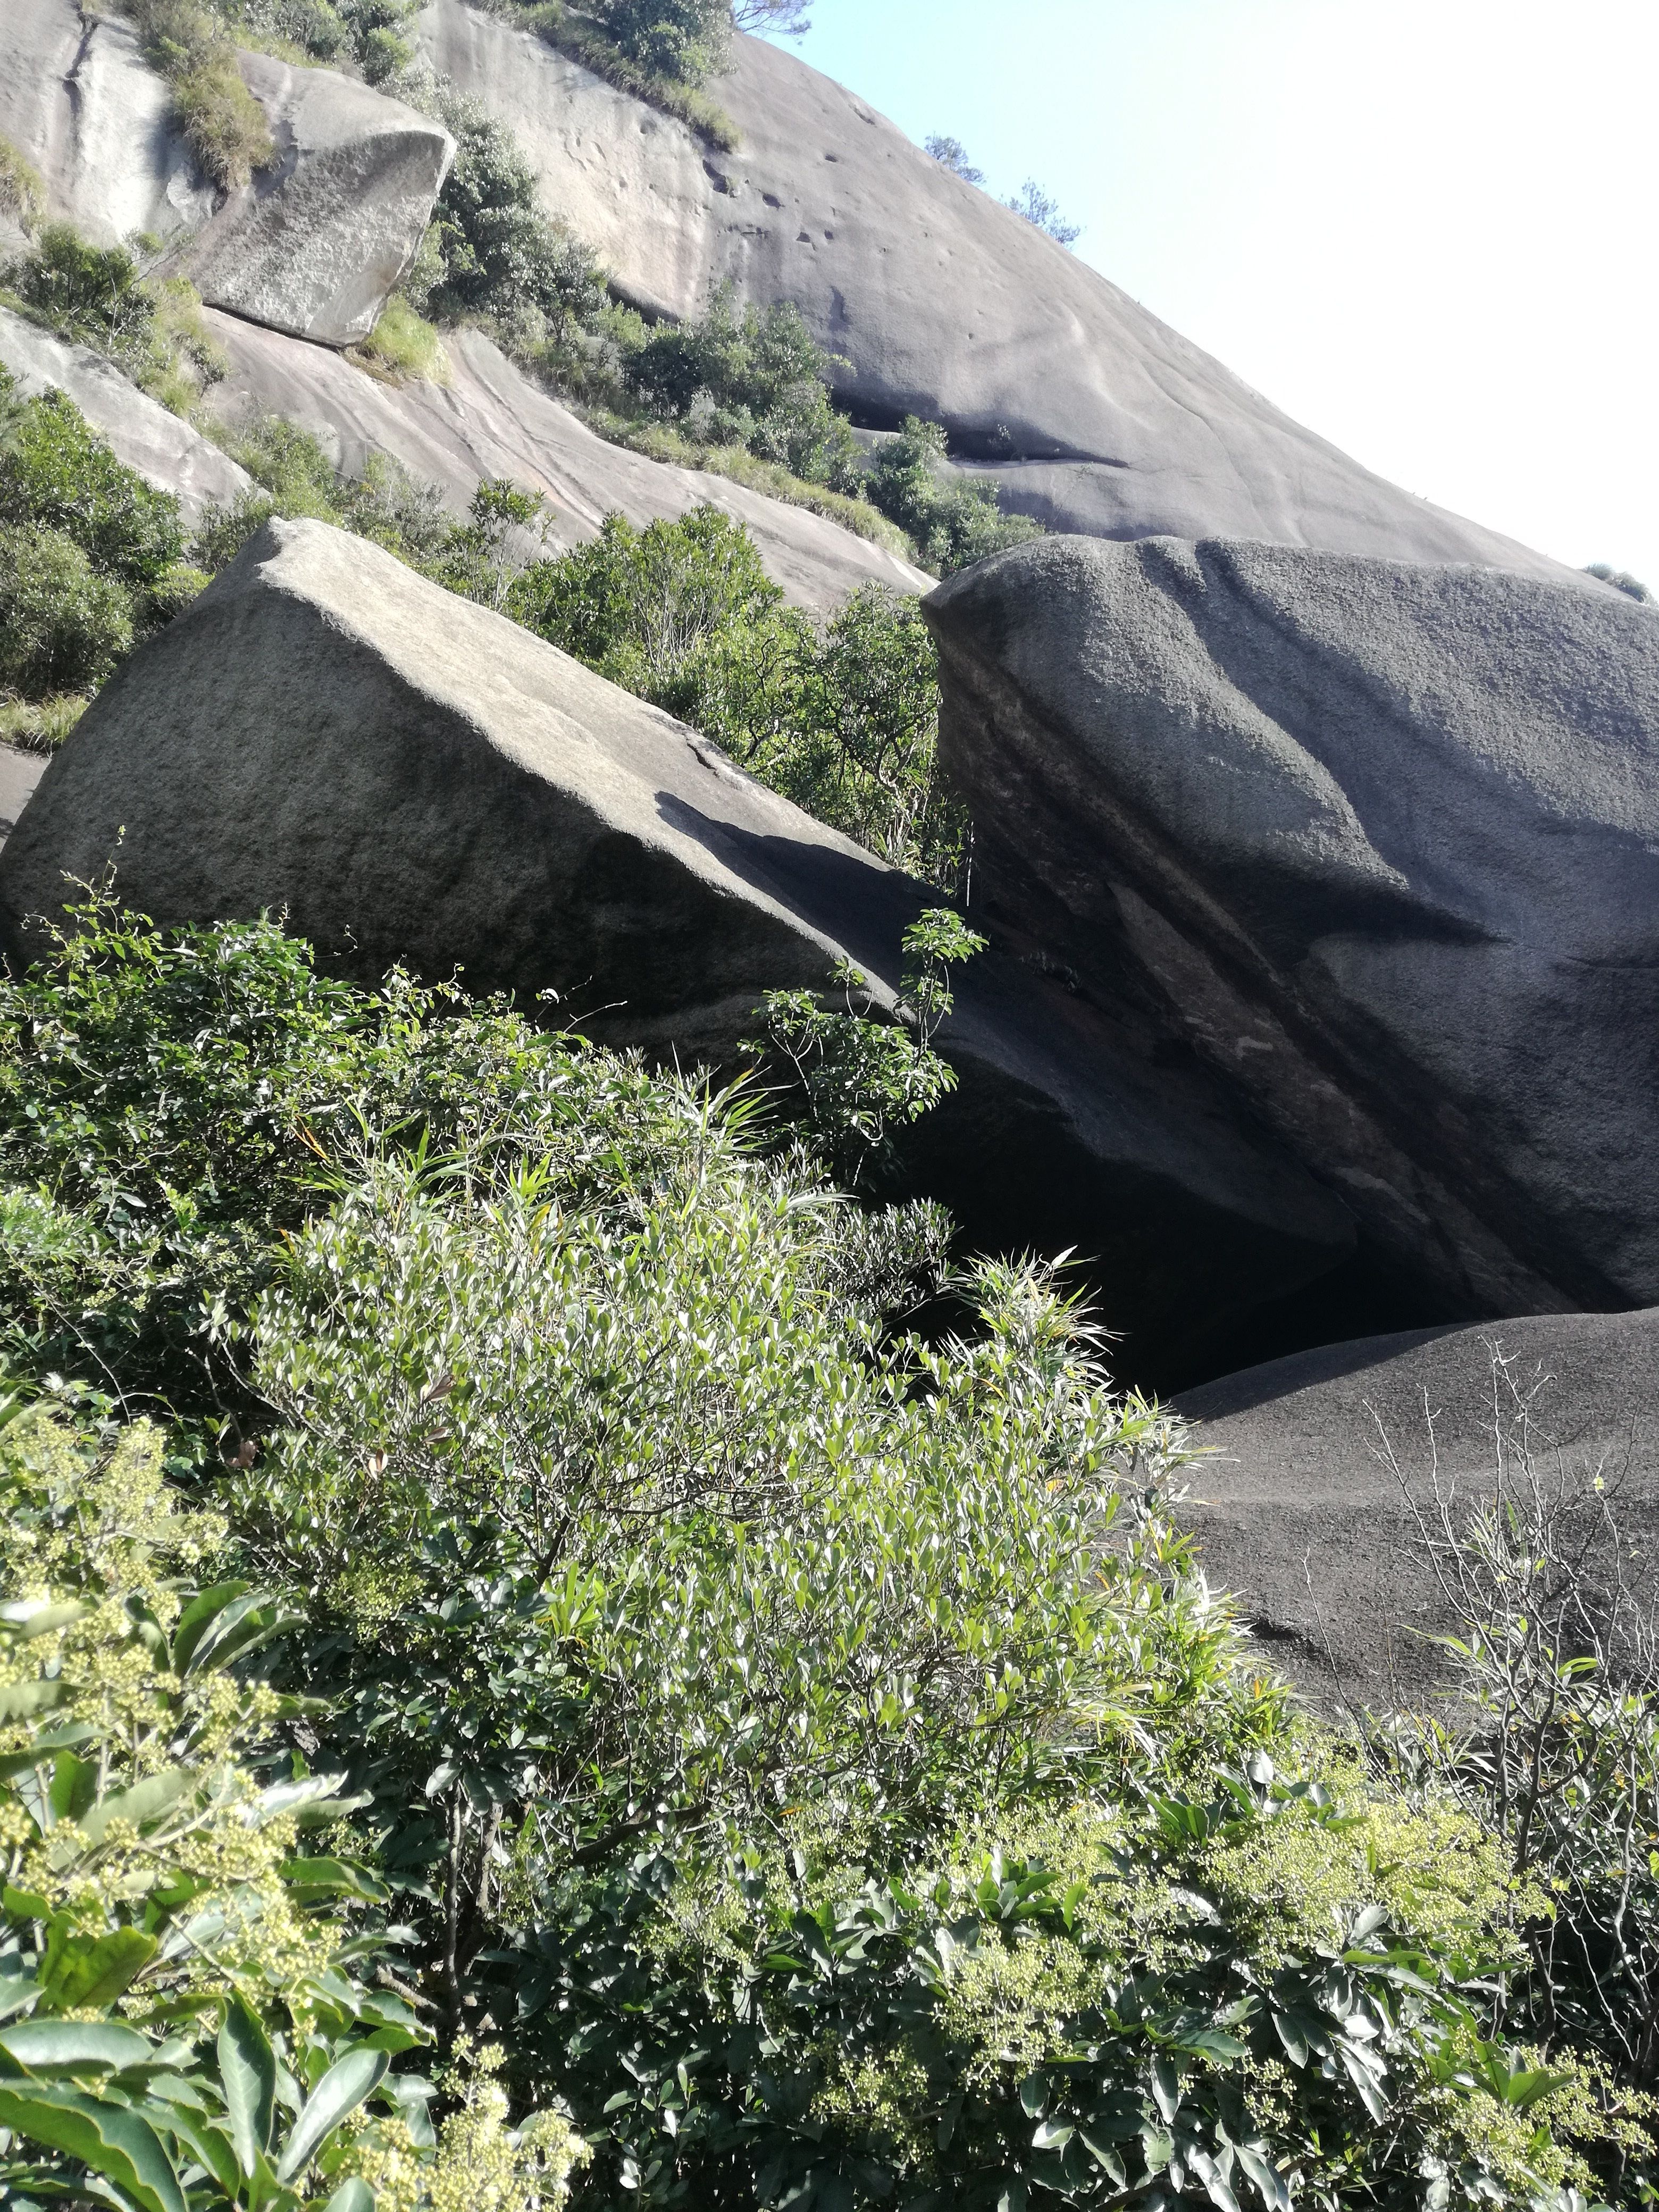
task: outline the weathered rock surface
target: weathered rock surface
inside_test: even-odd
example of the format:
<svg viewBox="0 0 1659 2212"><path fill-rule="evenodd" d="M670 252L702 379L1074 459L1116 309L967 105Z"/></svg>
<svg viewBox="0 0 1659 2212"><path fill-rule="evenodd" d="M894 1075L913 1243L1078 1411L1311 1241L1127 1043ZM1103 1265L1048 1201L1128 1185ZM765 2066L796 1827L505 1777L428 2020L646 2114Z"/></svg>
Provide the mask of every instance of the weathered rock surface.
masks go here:
<svg viewBox="0 0 1659 2212"><path fill-rule="evenodd" d="M0 362L15 380L18 398L27 398L50 387L63 391L108 441L118 458L155 486L176 495L187 520L193 522L209 502L231 501L252 485L246 472L198 431L143 392L100 356L84 347L65 344L24 318L0 307Z"/></svg>
<svg viewBox="0 0 1659 2212"><path fill-rule="evenodd" d="M380 381L337 356L213 313L209 324L232 362L230 375L213 393L214 404L232 421L276 413L315 434L337 465L356 475L375 450L392 455L420 480L438 484L455 507L465 507L481 477L503 477L549 496L554 511L548 544L562 548L592 538L605 514L619 510L636 525L678 517L697 504L712 503L748 526L769 573L796 604L828 612L860 585L874 580L909 593L930 590L935 580L907 562L824 518L715 475L661 464L605 441L527 378L481 332L463 330L445 338L452 371L448 385Z"/></svg>
<svg viewBox="0 0 1659 2212"><path fill-rule="evenodd" d="M506 621L432 586L378 549L314 523L273 523L184 615L112 679L51 768L0 860L0 924L14 957L27 941L27 917L61 907L64 873L84 878L118 853L123 896L166 922L285 908L294 927L356 974L375 977L398 958L439 977L460 966L474 988L557 989L599 1034L696 1056L733 1053L765 988L823 984L845 953L890 1001L902 931L933 896L757 785L704 741ZM945 1043L962 1087L927 1125L916 1169L987 1242L1083 1246L1119 1289L1108 1316L1138 1328L1150 1358L1322 1272L1352 1244L1350 1215L1303 1170L1249 1142L1200 1073L1152 1068L1011 934L967 969Z"/></svg>
<svg viewBox="0 0 1659 2212"><path fill-rule="evenodd" d="M1274 1361L1183 1395L1179 1408L1197 1424L1194 1440L1216 1455L1191 1469L1187 1517L1198 1534L1210 1579L1235 1591L1270 1657L1309 1686L1380 1709L1417 1703L1448 1681L1447 1661L1425 1638L1455 1630L1406 1492L1435 1518L1435 1466L1455 1526L1496 1487L1496 1421L1514 1447L1526 1407L1535 1460L1547 1490L1602 1476L1616 1516L1644 1556L1639 1571L1651 1577L1659 1552L1659 1310L1622 1314L1533 1316L1486 1326L1374 1337Z"/></svg>
<svg viewBox="0 0 1659 2212"><path fill-rule="evenodd" d="M721 280L756 301L795 301L819 343L848 362L840 394L866 422L888 428L912 410L944 421L959 452L991 465L1005 503L1057 529L1114 538L1236 536L1412 560L1473 561L1559 574L1540 556L1389 485L1297 423L1064 249L933 161L859 98L764 40L738 37L731 75L712 88L742 133L737 154L714 152L690 129L622 94L538 39L459 0L432 0L420 22L430 59L514 128L538 171L545 203L600 252L626 293L655 313L693 313Z"/></svg>
<svg viewBox="0 0 1659 2212"><path fill-rule="evenodd" d="M82 15L74 0L7 0L0 11L0 135L18 148L42 174L52 216L69 219L97 243L112 245L141 230L163 238L197 228L212 213L217 195L197 170L188 148L170 125L171 95L164 81L143 61L134 27L117 15Z"/></svg>
<svg viewBox="0 0 1659 2212"><path fill-rule="evenodd" d="M1254 544L1051 539L1004 555L947 583L926 604L944 664L943 758L976 817L975 907L1031 934L1105 1014L1139 1025L1152 1054L1202 1060L1243 1115L1342 1196L1377 1267L1407 1285L1407 1316L1425 1320L1651 1304L1659 1296L1659 618L1626 597L1474 568L1413 567Z"/></svg>
<svg viewBox="0 0 1659 2212"><path fill-rule="evenodd" d="M241 56L242 76L266 112L279 149L278 161L234 193L192 242L181 263L206 301L271 329L342 348L368 335L387 299L414 258L455 149L440 125L362 83L327 70L290 67L263 55Z"/></svg>

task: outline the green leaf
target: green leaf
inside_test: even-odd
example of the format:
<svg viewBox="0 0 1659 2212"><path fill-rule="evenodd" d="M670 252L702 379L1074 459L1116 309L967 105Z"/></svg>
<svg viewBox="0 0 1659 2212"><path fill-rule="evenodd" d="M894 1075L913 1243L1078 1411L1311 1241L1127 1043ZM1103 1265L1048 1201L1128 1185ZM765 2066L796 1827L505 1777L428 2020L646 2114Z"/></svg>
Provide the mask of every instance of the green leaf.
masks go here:
<svg viewBox="0 0 1659 2212"><path fill-rule="evenodd" d="M17 1683L0 1689L0 1723L14 1723L51 1710L63 1703L68 1693L68 1686L61 1680L40 1680Z"/></svg>
<svg viewBox="0 0 1659 2212"><path fill-rule="evenodd" d="M216 2047L235 2153L244 2174L252 2176L258 2155L269 2146L274 2115L276 2080L276 2059L260 2022L239 1992L229 1998Z"/></svg>
<svg viewBox="0 0 1659 2212"><path fill-rule="evenodd" d="M82 2162L147 2212L187 2212L185 2200L167 2153L151 2125L136 2110L51 2083L0 2082L0 2124L33 2142Z"/></svg>
<svg viewBox="0 0 1659 2212"><path fill-rule="evenodd" d="M56 1632L88 1616L94 1610L91 1606L76 1601L55 1603L25 1601L0 1607L0 1623L10 1629L15 1639L26 1642L44 1634Z"/></svg>
<svg viewBox="0 0 1659 2212"><path fill-rule="evenodd" d="M147 1823L166 1810L198 1779L188 1768L176 1767L151 1777L99 1802L76 1824L92 1844L100 1843L111 1822L118 1820L129 1821L142 1832Z"/></svg>
<svg viewBox="0 0 1659 2212"><path fill-rule="evenodd" d="M365 1868L331 1857L289 1860L279 1869L282 1880L296 1888L346 1894L373 1901L386 1902L392 1894L387 1887Z"/></svg>
<svg viewBox="0 0 1659 2212"><path fill-rule="evenodd" d="M252 1586L245 1581L228 1581L201 1591L181 1614L173 1633L172 1650L173 1670L181 1676L189 1671L195 1652L218 1616L235 1600L242 1596Z"/></svg>
<svg viewBox="0 0 1659 2212"><path fill-rule="evenodd" d="M167 2112L162 2124L214 2179L234 2204L241 2194L241 2180L234 2148L221 2128L174 2107Z"/></svg>
<svg viewBox="0 0 1659 2212"><path fill-rule="evenodd" d="M285 2184L297 2178L337 2126L371 2094L386 2073L391 2061L383 2051L360 2048L349 2052L327 2070L304 2104L276 2168L278 2180Z"/></svg>
<svg viewBox="0 0 1659 2212"><path fill-rule="evenodd" d="M158 1950L158 1938L135 1928L117 1929L100 1936L70 1932L55 1924L50 1936L42 1973L43 2006L55 2011L108 2005L127 1988Z"/></svg>
<svg viewBox="0 0 1659 2212"><path fill-rule="evenodd" d="M324 2212L374 2212L374 2196L368 2183L360 2178L355 2177L344 2181L328 2200Z"/></svg>
<svg viewBox="0 0 1659 2212"><path fill-rule="evenodd" d="M114 2072L149 2062L155 2054L149 2039L134 2029L113 2021L84 2022L34 2017L0 2030L0 2048L33 2075L94 2069Z"/></svg>

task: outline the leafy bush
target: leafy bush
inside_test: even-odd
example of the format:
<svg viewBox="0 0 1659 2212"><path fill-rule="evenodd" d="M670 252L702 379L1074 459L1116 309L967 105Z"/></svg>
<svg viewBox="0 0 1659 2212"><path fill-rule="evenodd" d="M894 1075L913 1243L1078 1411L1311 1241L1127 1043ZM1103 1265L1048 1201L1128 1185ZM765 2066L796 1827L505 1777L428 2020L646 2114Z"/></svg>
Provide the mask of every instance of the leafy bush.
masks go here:
<svg viewBox="0 0 1659 2212"><path fill-rule="evenodd" d="M133 638L131 596L117 580L98 574L71 538L60 531L33 526L0 526L0 687L33 700L94 688L105 679L131 648Z"/></svg>
<svg viewBox="0 0 1659 2212"><path fill-rule="evenodd" d="M185 279L148 279L126 248L92 246L68 223L53 223L42 229L30 253L5 271L10 298L24 312L71 343L88 345L108 356L145 392L182 416L189 416L203 388L224 374L224 357L202 322L200 298Z"/></svg>
<svg viewBox="0 0 1659 2212"><path fill-rule="evenodd" d="M507 602L518 619L613 680L703 730L769 786L896 863L949 887L960 869L965 833L962 813L936 778L937 669L935 652L915 602L874 585L860 588L823 629L785 604L743 526L710 507L637 532L620 516L608 516L596 541L526 569Z"/></svg>
<svg viewBox="0 0 1659 2212"><path fill-rule="evenodd" d="M136 588L158 586L183 554L184 537L177 500L152 488L117 459L107 442L93 431L67 396L52 389L21 404L9 400L11 380L0 383L0 514L9 525L41 525L66 534L98 570Z"/></svg>
<svg viewBox="0 0 1659 2212"><path fill-rule="evenodd" d="M592 13L605 36L622 54L654 76L691 86L700 85L725 64L731 21L730 0L594 0Z"/></svg>
<svg viewBox="0 0 1659 2212"><path fill-rule="evenodd" d="M910 416L896 436L883 444L865 480L867 496L914 538L925 565L945 576L992 554L1042 535L1041 526L1028 518L1000 514L994 484L987 479L968 478L949 485L936 473L947 452L945 434L940 425Z"/></svg>
<svg viewBox="0 0 1659 2212"><path fill-rule="evenodd" d="M156 2203L289 2212L357 2179L400 2207L528 2200L696 2206L1059 2203L1474 2206L1572 2212L1595 2173L1639 2202L1652 2106L1564 2014L1547 2052L1504 2032L1545 1901L1481 1808L1420 1773L1371 1778L1301 1726L1167 1522L1179 1429L1104 1382L1089 1320L1045 1267L981 1261L957 1280L969 1328L929 1346L902 1319L939 1281L949 1226L932 1210L852 1206L797 1149L757 1152L756 1105L396 979L374 994L318 981L304 952L264 923L161 934L94 901L51 966L4 988L0 1127L11 1345L39 1358L28 1285L60 1269L52 1326L134 1390L191 1370L210 1334L234 1391L195 1384L191 1412L235 1401L239 1425L216 1423L218 1524L172 1511L162 1472L202 1484L199 1441L37 1408L0 1427L0 1543L19 1601L0 1607L1 1809L13 1858L0 1942L0 2082L12 2190L74 2189L82 2160L159 2144ZM514 2130L490 2074L441 2077L451 2110L433 2126L422 2084L386 2069L431 2031L456 2051L490 2036L517 2097L546 2116ZM962 934L933 916L912 997L925 1040ZM58 2041L9 2025L31 2003Z"/></svg>
<svg viewBox="0 0 1659 2212"><path fill-rule="evenodd" d="M431 2084L389 2072L390 2057L427 2039L409 2006L363 1978L388 1957L387 1939L349 1926L392 1893L362 1867L303 1847L300 1831L339 1826L338 1776L266 1778L258 1771L294 1705L246 1676L250 1659L301 1621L236 1579L196 1589L177 1575L221 1550L223 1523L178 1511L163 1481L163 1437L143 1424L112 1430L12 1397L0 1405L5 1601L0 1604L1 1815L9 1858L0 1930L0 2121L9 2131L0 2169L9 2196L99 2194L109 2185L150 2212L192 2205L296 2212L348 2176L399 2158L416 2185L409 2202L428 2201L447 2160L425 2112ZM576 2149L567 2122L550 2112L513 2139L495 2110L498 2162L522 2183L543 2175L556 2205Z"/></svg>
<svg viewBox="0 0 1659 2212"><path fill-rule="evenodd" d="M967 183L978 187L985 183L985 173L972 163L962 142L951 136L935 134L928 137L925 142L924 150L935 161Z"/></svg>
<svg viewBox="0 0 1659 2212"><path fill-rule="evenodd" d="M891 1164L890 1129L912 1125L955 1088L955 1071L931 1050L932 1037L952 1010L953 996L947 981L950 968L983 950L987 942L947 908L925 912L904 933L902 1018L891 1026L872 1019L866 977L843 963L844 1011L827 1010L811 992L770 992L763 1000L768 1036L745 1048L787 1066L803 1127L845 1187L854 1189ZM866 995L861 1013L853 1001L860 992Z"/></svg>

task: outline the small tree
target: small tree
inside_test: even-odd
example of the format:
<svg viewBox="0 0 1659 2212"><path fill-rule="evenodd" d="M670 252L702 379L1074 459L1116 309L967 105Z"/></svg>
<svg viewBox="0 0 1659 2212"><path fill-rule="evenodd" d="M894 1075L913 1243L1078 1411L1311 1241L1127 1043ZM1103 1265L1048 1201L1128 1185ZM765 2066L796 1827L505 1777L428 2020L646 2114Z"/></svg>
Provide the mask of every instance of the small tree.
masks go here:
<svg viewBox="0 0 1659 2212"><path fill-rule="evenodd" d="M1017 194L1003 203L1006 207L1062 246L1069 248L1081 234L1082 227L1065 220L1055 200L1041 188L1034 179L1028 178Z"/></svg>
<svg viewBox="0 0 1659 2212"><path fill-rule="evenodd" d="M985 184L985 173L972 164L961 141L951 136L933 134L925 140L925 150L935 161L970 185L981 186Z"/></svg>

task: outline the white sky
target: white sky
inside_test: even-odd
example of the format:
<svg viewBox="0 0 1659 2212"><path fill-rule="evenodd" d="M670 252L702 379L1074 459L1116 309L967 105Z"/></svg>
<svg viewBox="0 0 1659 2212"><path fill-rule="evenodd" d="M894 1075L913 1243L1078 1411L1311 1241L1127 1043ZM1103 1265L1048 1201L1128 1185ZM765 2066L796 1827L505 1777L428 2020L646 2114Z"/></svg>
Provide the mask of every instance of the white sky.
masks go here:
<svg viewBox="0 0 1659 2212"><path fill-rule="evenodd" d="M918 140L936 131L957 136L1000 194L1033 175L1085 228L1077 252L1292 414L1401 484L1575 564L1607 559L1659 588L1659 306L1656 305L1656 217L1659 216L1659 0L817 0L816 26L797 51L876 104Z"/></svg>

